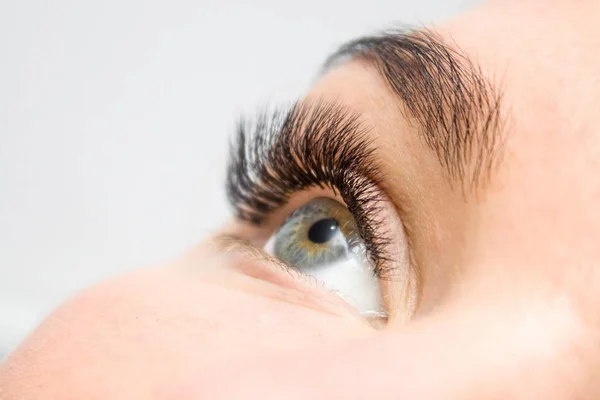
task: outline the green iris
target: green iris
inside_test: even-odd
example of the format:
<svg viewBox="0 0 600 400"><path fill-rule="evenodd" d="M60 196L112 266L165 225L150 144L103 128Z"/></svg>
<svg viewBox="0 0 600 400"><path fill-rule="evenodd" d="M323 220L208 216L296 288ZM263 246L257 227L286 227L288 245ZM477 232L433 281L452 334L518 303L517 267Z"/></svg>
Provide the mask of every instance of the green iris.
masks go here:
<svg viewBox="0 0 600 400"><path fill-rule="evenodd" d="M354 218L347 208L334 200L327 198L318 198L296 210L285 222L275 236L274 249L274 255L287 263L302 269L330 264L347 259L351 254L361 252L363 247Z"/></svg>

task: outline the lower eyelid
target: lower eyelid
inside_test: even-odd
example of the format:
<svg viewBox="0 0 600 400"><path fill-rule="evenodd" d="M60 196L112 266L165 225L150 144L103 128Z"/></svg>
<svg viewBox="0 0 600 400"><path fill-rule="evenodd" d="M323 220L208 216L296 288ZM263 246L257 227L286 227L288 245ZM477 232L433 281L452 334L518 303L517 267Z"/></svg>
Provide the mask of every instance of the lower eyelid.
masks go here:
<svg viewBox="0 0 600 400"><path fill-rule="evenodd" d="M344 204L341 200L332 196L331 192L326 189L314 188L295 195L288 205L281 210L279 218L273 218L273 226L252 226L237 221L231 226L229 238L228 250L235 249L251 259L255 259L258 265L250 265L244 261L234 267L247 276L276 285L290 291L309 291L313 297L317 295L321 301L337 303L354 314L361 315L336 293L324 287L315 279L269 255L262 248L274 229L282 223L288 214L316 197L327 197ZM391 259L380 273L381 288L390 321L406 322L412 319L418 305L421 286L418 267L413 262L406 232L398 211L390 200L383 193L380 204L382 218L385 222L377 225L372 233L380 237L388 236L395 240L384 246Z"/></svg>
<svg viewBox="0 0 600 400"><path fill-rule="evenodd" d="M361 315L345 301L335 293L319 285L316 280L305 274L281 263L260 249L238 240L237 243L228 245L226 265L227 267L240 273L247 277L276 286L276 290L270 290L264 293L269 297L298 305L337 316L350 315L362 319Z"/></svg>

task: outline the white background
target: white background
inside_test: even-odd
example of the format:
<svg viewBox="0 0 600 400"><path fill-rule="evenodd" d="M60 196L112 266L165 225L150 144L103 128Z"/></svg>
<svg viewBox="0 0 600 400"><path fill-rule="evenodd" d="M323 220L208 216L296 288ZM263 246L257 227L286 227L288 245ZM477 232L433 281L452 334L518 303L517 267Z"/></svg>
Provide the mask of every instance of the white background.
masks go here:
<svg viewBox="0 0 600 400"><path fill-rule="evenodd" d="M317 0L304 1L130 0L92 1L74 0L0 0L0 356L22 338L47 312L76 290L102 278L137 267L166 260L189 247L229 216L222 188L227 144L237 113L281 99L292 99L308 87L325 56L346 39L402 23L428 24L458 12L478 0L371 0L367 1Z"/></svg>

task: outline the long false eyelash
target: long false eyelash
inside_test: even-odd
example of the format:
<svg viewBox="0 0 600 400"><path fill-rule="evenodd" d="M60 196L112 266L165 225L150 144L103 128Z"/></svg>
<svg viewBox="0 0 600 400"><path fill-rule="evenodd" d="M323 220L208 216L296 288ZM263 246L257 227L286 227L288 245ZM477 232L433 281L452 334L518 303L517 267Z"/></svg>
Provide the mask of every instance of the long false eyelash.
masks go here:
<svg viewBox="0 0 600 400"><path fill-rule="evenodd" d="M259 225L275 210L285 205L293 194L311 187L328 188L339 194L356 220L357 226L366 246L367 254L374 264L374 271L377 276L383 276L390 259L385 250L390 241L389 237L381 232L382 221L380 212L382 176L367 129L362 126L358 116L334 103L321 101L313 103L296 103L290 108L261 113L253 120L240 119L235 139L231 145L226 184L227 195L237 217L252 224Z"/></svg>

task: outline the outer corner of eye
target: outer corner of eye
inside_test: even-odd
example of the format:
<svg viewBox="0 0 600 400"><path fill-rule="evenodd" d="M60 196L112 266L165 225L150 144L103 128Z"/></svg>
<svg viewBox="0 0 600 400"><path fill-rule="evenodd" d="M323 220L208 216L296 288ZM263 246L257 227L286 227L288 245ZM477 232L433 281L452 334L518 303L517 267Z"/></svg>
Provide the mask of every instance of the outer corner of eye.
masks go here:
<svg viewBox="0 0 600 400"><path fill-rule="evenodd" d="M396 310L390 310L392 303L388 303L387 299L394 298L388 292L396 289L385 283L387 279L376 268L379 260L373 260L371 252L380 256L388 250L373 246L406 246L401 224L396 216L380 215L369 215L365 219L365 213L395 213L392 207L375 207L370 210L360 210L362 215L356 217L341 203L330 198L318 197L293 211L274 234L266 242L265 251L292 266L301 272L314 278L325 287L341 297L375 326L385 325L388 316L397 314ZM403 270L405 266L390 265L385 268L387 272ZM377 234L393 235L389 240L377 240ZM392 264L404 262L403 256L399 258L394 254ZM378 226L358 226L359 223L375 224ZM360 232L370 232L363 238ZM394 226L382 226L393 223Z"/></svg>

